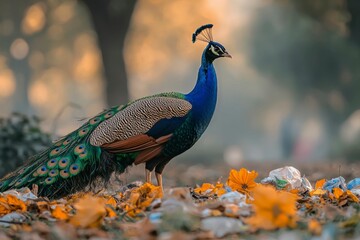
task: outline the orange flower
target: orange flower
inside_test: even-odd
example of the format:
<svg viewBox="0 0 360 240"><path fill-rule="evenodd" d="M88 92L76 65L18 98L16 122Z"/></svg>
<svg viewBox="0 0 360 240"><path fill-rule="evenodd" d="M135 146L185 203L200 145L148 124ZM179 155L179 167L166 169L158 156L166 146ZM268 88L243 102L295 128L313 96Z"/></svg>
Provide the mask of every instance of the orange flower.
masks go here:
<svg viewBox="0 0 360 240"><path fill-rule="evenodd" d="M230 171L229 177L227 183L228 186L232 188L232 190L236 190L240 192L248 195L257 185L258 184L254 181L258 174L258 173L254 171L249 172L246 168L242 168L238 171L237 171L233 169Z"/></svg>
<svg viewBox="0 0 360 240"><path fill-rule="evenodd" d="M258 185L253 191L253 196L254 198L253 205L255 212L254 216L250 217L247 221L247 223L258 229L263 229L270 230L278 228L287 227L296 227L296 204L297 196L291 193L284 191L278 191L271 186L262 185Z"/></svg>

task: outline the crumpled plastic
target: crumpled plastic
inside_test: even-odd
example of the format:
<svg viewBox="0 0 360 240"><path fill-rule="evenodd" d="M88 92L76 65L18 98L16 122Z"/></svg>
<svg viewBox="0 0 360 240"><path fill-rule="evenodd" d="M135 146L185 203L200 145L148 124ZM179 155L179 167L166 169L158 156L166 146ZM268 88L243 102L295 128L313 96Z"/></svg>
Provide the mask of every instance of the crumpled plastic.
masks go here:
<svg viewBox="0 0 360 240"><path fill-rule="evenodd" d="M38 198L37 196L33 194L29 188L20 188L22 189L13 190L9 190L2 193L1 194L5 196L10 194L25 202L26 201L29 199L30 200L34 200Z"/></svg>
<svg viewBox="0 0 360 240"><path fill-rule="evenodd" d="M348 182L347 186L348 190L359 189L360 189L360 178L356 178Z"/></svg>
<svg viewBox="0 0 360 240"><path fill-rule="evenodd" d="M273 170L269 173L269 177L265 178L261 181L261 183L266 184L271 184L275 185L278 189L282 189L287 188L292 189L309 190L309 191L313 190L313 189L310 183L306 177L301 177L301 174L299 170L291 166L287 166Z"/></svg>
<svg viewBox="0 0 360 240"><path fill-rule="evenodd" d="M343 190L345 190L347 189L346 185L345 180L342 176L339 176L339 177L331 179L324 183L323 188L325 190L332 192L333 189L335 188L339 188Z"/></svg>

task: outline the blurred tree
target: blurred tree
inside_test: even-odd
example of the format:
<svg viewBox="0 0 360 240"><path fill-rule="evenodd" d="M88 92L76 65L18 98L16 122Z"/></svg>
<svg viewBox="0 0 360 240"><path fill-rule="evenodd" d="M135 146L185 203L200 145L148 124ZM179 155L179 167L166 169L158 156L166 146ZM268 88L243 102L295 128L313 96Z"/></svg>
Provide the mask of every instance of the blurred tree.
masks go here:
<svg viewBox="0 0 360 240"><path fill-rule="evenodd" d="M97 33L99 46L101 50L105 74L106 84L106 90L107 104L110 106L116 105L120 103L126 103L129 99L127 77L123 51L126 35L129 27L132 14L137 1L133 0L128 1L108 0L82 0L89 10L94 26L94 28Z"/></svg>
<svg viewBox="0 0 360 240"><path fill-rule="evenodd" d="M29 81L31 77L31 73L29 63L29 58L30 46L33 40L34 36L43 30L43 28L39 28L35 31L29 32L24 31L24 25L26 10L31 4L35 3L35 1L17 1L15 5L11 0L5 0L0 2L0 8L1 10L0 19L2 30L0 34L1 38L1 43L0 54L6 57L7 61L7 64L14 74L16 84L14 96L15 94L17 96L15 100L14 107L18 111L24 112L28 114L33 114L33 109L29 103L28 93Z"/></svg>

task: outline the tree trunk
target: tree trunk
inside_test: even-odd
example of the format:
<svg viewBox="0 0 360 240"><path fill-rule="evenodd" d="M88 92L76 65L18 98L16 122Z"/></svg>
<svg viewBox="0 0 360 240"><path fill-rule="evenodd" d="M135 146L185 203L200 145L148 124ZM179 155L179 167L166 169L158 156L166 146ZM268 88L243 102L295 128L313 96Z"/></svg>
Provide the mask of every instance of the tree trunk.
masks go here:
<svg viewBox="0 0 360 240"><path fill-rule="evenodd" d="M131 18L136 2L135 0L126 1L108 0L82 0L89 10L93 22L94 28L98 36L98 43L101 50L106 82L106 92L107 104L110 106L126 103L129 99L127 77L123 53L125 39L130 23Z"/></svg>

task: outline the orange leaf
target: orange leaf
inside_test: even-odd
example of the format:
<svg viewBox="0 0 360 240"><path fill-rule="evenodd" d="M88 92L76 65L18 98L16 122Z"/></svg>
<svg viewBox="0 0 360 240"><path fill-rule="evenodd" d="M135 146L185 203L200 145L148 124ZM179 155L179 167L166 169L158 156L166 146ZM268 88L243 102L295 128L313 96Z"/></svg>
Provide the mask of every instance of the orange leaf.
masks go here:
<svg viewBox="0 0 360 240"><path fill-rule="evenodd" d="M317 189L310 192L310 196L314 196L315 194L315 196L319 196L323 195L327 193L327 191L320 188Z"/></svg>
<svg viewBox="0 0 360 240"><path fill-rule="evenodd" d="M316 235L320 235L322 231L322 226L317 220L313 219L311 219L308 223L308 229L312 234Z"/></svg>
<svg viewBox="0 0 360 240"><path fill-rule="evenodd" d="M76 214L70 219L70 223L74 224L73 225L86 228L87 227L97 227L101 225L102 221L106 215L106 200L103 198L93 196L89 195L86 195L82 197L74 204L74 206L76 210Z"/></svg>
<svg viewBox="0 0 360 240"><path fill-rule="evenodd" d="M318 180L315 185L315 189L322 189L322 188L326 181L326 179L320 179L322 180Z"/></svg>
<svg viewBox="0 0 360 240"><path fill-rule="evenodd" d="M207 183L203 183L202 186L194 189L194 192L200 194L205 194L209 193L215 188L213 184Z"/></svg>
<svg viewBox="0 0 360 240"><path fill-rule="evenodd" d="M107 216L110 217L116 217L117 216L116 212L110 207L108 206L104 207L106 208Z"/></svg>
<svg viewBox="0 0 360 240"><path fill-rule="evenodd" d="M336 199L339 200L339 199L343 194L344 193L342 189L336 187L336 188L333 189L333 193Z"/></svg>
<svg viewBox="0 0 360 240"><path fill-rule="evenodd" d="M7 203L7 202L6 198L2 197L0 197L0 216L4 215L11 212L10 206Z"/></svg>
<svg viewBox="0 0 360 240"><path fill-rule="evenodd" d="M16 197L10 194L6 196L8 205L10 206L12 211L18 210L23 211L23 212L27 210L27 208L24 202Z"/></svg>
<svg viewBox="0 0 360 240"><path fill-rule="evenodd" d="M52 212L52 216L58 219L63 220L67 220L69 217L65 210L59 206L56 206L54 210Z"/></svg>
<svg viewBox="0 0 360 240"><path fill-rule="evenodd" d="M350 190L348 190L346 191L347 195L351 198L349 199L353 199L351 200L358 203L359 201L358 197L353 194Z"/></svg>
<svg viewBox="0 0 360 240"><path fill-rule="evenodd" d="M106 204L112 206L114 208L116 208L117 204L116 200L114 199L116 198L110 197L109 197L106 202Z"/></svg>

